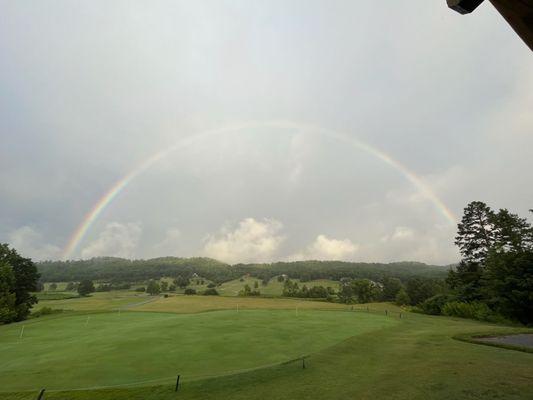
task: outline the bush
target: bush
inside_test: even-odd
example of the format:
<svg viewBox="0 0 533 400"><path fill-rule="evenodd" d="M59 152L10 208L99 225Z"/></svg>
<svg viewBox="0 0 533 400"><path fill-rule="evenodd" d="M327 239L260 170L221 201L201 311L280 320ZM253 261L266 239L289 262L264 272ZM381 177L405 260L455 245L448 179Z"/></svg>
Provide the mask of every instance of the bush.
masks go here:
<svg viewBox="0 0 533 400"><path fill-rule="evenodd" d="M195 295L197 293L195 289L190 288L186 288L184 292L185 295Z"/></svg>
<svg viewBox="0 0 533 400"><path fill-rule="evenodd" d="M95 291L94 283L90 280L82 280L79 284L77 290L80 296L86 296Z"/></svg>
<svg viewBox="0 0 533 400"><path fill-rule="evenodd" d="M452 301L445 304L442 308L442 315L474 319L482 321L497 322L503 322L503 318L492 312L490 308L485 303L477 302L469 302L471 303L456 301Z"/></svg>
<svg viewBox="0 0 533 400"><path fill-rule="evenodd" d="M146 288L146 292L151 295L158 295L161 291L161 289L159 283L153 280L150 280Z"/></svg>
<svg viewBox="0 0 533 400"><path fill-rule="evenodd" d="M134 290L137 292L145 292L146 290L144 286L140 287L138 287Z"/></svg>
<svg viewBox="0 0 533 400"><path fill-rule="evenodd" d="M448 303L452 302L456 299L454 296L442 294L438 294L428 299L421 303L419 307L422 313L433 315L441 315L443 307Z"/></svg>
<svg viewBox="0 0 533 400"><path fill-rule="evenodd" d="M215 288L216 285L213 283L209 283L207 286L207 288Z"/></svg>
<svg viewBox="0 0 533 400"><path fill-rule="evenodd" d="M210 289L206 289L203 293L203 295L219 295L218 291L217 290L213 288L208 288Z"/></svg>
<svg viewBox="0 0 533 400"><path fill-rule="evenodd" d="M61 309L53 309L50 307L47 306L43 307L39 310L32 313L31 316L36 318L39 317L46 315L54 314L63 312L63 310Z"/></svg>
<svg viewBox="0 0 533 400"><path fill-rule="evenodd" d="M395 302L398 306L402 306L410 304L411 302L410 298L405 289L402 287L398 292L395 297Z"/></svg>

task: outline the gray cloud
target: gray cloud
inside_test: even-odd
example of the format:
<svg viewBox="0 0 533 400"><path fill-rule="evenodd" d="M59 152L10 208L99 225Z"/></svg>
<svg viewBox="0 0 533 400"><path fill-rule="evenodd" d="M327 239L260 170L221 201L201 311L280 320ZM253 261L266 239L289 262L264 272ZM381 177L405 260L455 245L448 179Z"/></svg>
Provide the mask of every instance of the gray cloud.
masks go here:
<svg viewBox="0 0 533 400"><path fill-rule="evenodd" d="M443 2L416 1L407 8L402 2L371 2L276 0L261 3L245 1L131 1L71 3L65 0L52 3L0 1L0 238L36 258L55 257L91 208L114 183L149 156L199 132L249 121L290 120L334 129L376 147L411 169L457 216L468 201L480 199L495 207L506 207L525 216L532 206L533 120L530 110L533 103L533 60L527 48L488 3L466 18L449 11ZM323 257L317 240L350 242L358 251L338 254L357 260L383 261L407 259L449 264L458 258L453 243L454 229L437 208L400 173L369 154L302 129L257 127L199 140L162 160L136 179L104 210L76 251L75 257L106 254L144 257L169 254L186 256L205 254L207 243L210 255L240 261L304 255ZM264 217L284 224L272 237L285 237L270 254L250 244L241 250L235 239L247 218L264 225ZM412 236L393 239L403 229ZM228 223L228 232L219 232Z"/></svg>
<svg viewBox="0 0 533 400"><path fill-rule="evenodd" d="M82 258L89 258L101 256L110 256L128 258L135 258L139 242L142 232L141 224L135 223L122 224L117 222L113 222L106 225L105 229L99 234L98 238L90 242L81 252Z"/></svg>

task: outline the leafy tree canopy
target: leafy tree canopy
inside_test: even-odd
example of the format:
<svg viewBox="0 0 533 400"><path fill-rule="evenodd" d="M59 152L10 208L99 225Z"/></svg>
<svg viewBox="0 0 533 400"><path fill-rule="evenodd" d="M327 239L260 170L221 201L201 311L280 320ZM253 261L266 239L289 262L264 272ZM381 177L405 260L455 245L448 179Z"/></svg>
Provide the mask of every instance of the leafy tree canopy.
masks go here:
<svg viewBox="0 0 533 400"><path fill-rule="evenodd" d="M37 290L38 281L40 276L34 263L29 258L25 258L19 255L16 250L11 248L6 244L0 244L0 322L6 323L24 320L28 315L33 304L37 303L37 298L30 293Z"/></svg>

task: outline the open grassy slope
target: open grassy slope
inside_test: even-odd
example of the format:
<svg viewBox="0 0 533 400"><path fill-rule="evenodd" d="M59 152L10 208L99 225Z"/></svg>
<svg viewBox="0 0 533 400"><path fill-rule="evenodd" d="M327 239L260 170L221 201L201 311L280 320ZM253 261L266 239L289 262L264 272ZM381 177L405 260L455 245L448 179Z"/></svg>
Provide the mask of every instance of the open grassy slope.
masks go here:
<svg viewBox="0 0 533 400"><path fill-rule="evenodd" d="M62 318L35 320L25 326L24 336L20 339L21 323L2 327L0 341L0 352L4 361L0 366L0 387L4 390L24 390L45 387L50 389L81 388L129 383L170 377L170 382L178 372L187 380L206 375L217 375L232 370L246 369L281 362L326 348L349 337L396 325L398 320L361 313L301 311L297 314L293 311L226 311L196 314L147 313L133 312L93 314L89 316L75 315ZM338 329L331 330L332 324L339 324Z"/></svg>
<svg viewBox="0 0 533 400"><path fill-rule="evenodd" d="M285 310L302 310L306 309L311 310L347 310L351 308L347 305L322 301L310 301L302 299L275 299L255 297L230 297L208 296L191 296L177 295L166 298L162 297L158 298L154 301L136 306L134 309L138 311L172 312L177 313L193 313L207 311L233 309L231 310L260 309Z"/></svg>
<svg viewBox="0 0 533 400"><path fill-rule="evenodd" d="M307 399L529 399L533 398L533 354L458 341L452 336L485 332L506 333L518 329L466 320L406 313L401 320L395 311L386 316L384 310L399 311L389 304L369 305L375 312L365 313L366 305L357 306L358 311L350 312L346 306L286 299L250 299L226 297L177 296L130 308L165 312L132 312L91 314L88 326L84 326L87 317L78 313L47 317L26 322L27 347L17 345L21 324L0 327L1 387L36 385L43 374L54 372L47 386L71 383L77 369L102 367L106 373L89 373L79 379L100 379L117 382L129 378L141 380L165 373L162 380L143 384L138 387L120 387L102 390L63 392L47 392L46 399L150 399L154 400L181 399ZM310 353L304 370L299 362L275 365L227 376L234 369L251 368L292 358ZM0 399L34 399L38 391L28 392L0 393ZM342 307L337 311L317 311L287 307L296 303L317 307ZM179 394L173 392L173 374L185 371ZM207 311L217 303L228 311L179 314L174 313ZM14 376L29 367L32 379ZM221 374L212 378L193 380L203 373ZM42 333L34 338L32 330L39 325ZM234 301L249 302L236 310ZM33 362L44 367L36 371ZM47 337L48 345L41 343Z"/></svg>
<svg viewBox="0 0 533 400"><path fill-rule="evenodd" d="M34 310L38 310L46 306L50 308L77 311L108 311L120 308L127 308L147 301L156 300L157 298L145 294L132 291L112 291L108 292L96 292L87 297L83 297L55 300L42 300L34 306Z"/></svg>
<svg viewBox="0 0 533 400"><path fill-rule="evenodd" d="M284 282L278 282L276 278L271 279L266 286L261 284L261 279L250 276L248 277L242 277L243 281L237 279L226 282L216 288L219 293L224 296L237 296L247 283L253 290L255 281L259 283L258 289L262 295L271 296L282 296ZM330 286L336 290L339 288L339 282L325 279L309 281L301 283L298 279L293 280L301 286L305 284L309 288L316 286L322 286L326 287Z"/></svg>

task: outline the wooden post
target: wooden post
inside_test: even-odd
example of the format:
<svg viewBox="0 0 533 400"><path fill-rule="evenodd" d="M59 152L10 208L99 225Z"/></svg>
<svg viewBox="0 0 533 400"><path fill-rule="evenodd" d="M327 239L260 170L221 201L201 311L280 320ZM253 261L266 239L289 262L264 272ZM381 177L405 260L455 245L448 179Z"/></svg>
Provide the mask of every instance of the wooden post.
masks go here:
<svg viewBox="0 0 533 400"><path fill-rule="evenodd" d="M41 400L42 399L44 395L45 389L43 388L40 392L37 398L37 400Z"/></svg>
<svg viewBox="0 0 533 400"><path fill-rule="evenodd" d="M177 375L176 385L175 388L175 392L177 392L179 387L180 375Z"/></svg>
<svg viewBox="0 0 533 400"><path fill-rule="evenodd" d="M399 316L400 320L402 318L402 314L400 311Z"/></svg>
<svg viewBox="0 0 533 400"><path fill-rule="evenodd" d="M388 310L385 310L385 315L388 315Z"/></svg>
<svg viewBox="0 0 533 400"><path fill-rule="evenodd" d="M302 357L302 369L306 369L305 361L305 357Z"/></svg>

